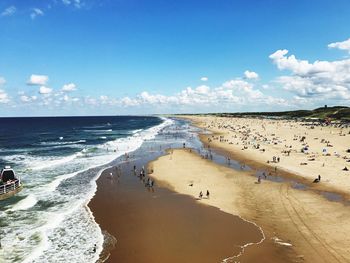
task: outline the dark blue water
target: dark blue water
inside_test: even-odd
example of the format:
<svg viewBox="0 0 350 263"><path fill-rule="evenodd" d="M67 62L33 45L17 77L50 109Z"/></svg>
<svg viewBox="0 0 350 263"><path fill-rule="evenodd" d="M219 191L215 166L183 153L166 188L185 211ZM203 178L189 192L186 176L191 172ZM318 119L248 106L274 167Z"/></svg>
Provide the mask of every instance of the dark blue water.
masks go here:
<svg viewBox="0 0 350 263"><path fill-rule="evenodd" d="M65 156L76 152L83 146L90 146L99 145L106 142L129 136L132 131L144 129L157 125L161 123L161 119L154 117L106 116L102 117L50 117L28 118L0 118L0 163L0 167L6 164L15 165L17 163L7 159L2 159L1 157L21 153L26 153L32 156Z"/></svg>

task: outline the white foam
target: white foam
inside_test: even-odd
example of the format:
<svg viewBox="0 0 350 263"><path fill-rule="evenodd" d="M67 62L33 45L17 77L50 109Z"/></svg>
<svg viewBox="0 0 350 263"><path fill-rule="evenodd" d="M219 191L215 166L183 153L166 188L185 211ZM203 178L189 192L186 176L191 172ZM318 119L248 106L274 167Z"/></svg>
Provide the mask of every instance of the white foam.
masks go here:
<svg viewBox="0 0 350 263"><path fill-rule="evenodd" d="M36 199L35 195L31 194L17 203L9 210L13 211L24 210L28 209L32 207L36 204L38 200Z"/></svg>
<svg viewBox="0 0 350 263"><path fill-rule="evenodd" d="M51 167L63 164L69 162L82 155L82 152L78 152L71 155L64 157L59 158L51 156L47 157L45 157L33 156L27 153L11 155L2 157L2 159L6 160L6 161L24 165L27 168L34 170L40 170Z"/></svg>
<svg viewBox="0 0 350 263"><path fill-rule="evenodd" d="M135 134L143 130L144 129L138 129L133 131L130 133Z"/></svg>
<svg viewBox="0 0 350 263"><path fill-rule="evenodd" d="M63 211L52 213L47 213L46 220L46 224L45 224L39 228L35 229L35 232L39 232L41 237L40 245L35 248L23 261L23 263L28 263L32 262L42 256L46 250L50 249L50 242L48 236L55 228L59 227L63 220L73 213L79 209L83 208L87 210L93 221L96 226L98 226L90 210L87 205L94 195L96 191L97 187L96 182L97 179L101 174L104 169L101 169L94 178L94 180L90 182L91 188L87 195L87 200L82 199L69 206L69 208ZM98 256L102 250L103 240L103 236L101 230L99 229L98 247L94 262L98 259Z"/></svg>
<svg viewBox="0 0 350 263"><path fill-rule="evenodd" d="M96 181L107 164L124 154L135 150L139 148L145 140L153 139L160 130L173 122L169 120L166 120L157 126L148 129L136 132L133 135L126 138L120 138L114 141L108 142L97 148L103 150L108 148L116 151L96 151L100 155L78 159L78 157L83 155L83 151L57 160L49 159L41 159L35 162L31 162L31 166L37 170L64 164L77 159L78 163L86 167L86 163L92 166L83 170L58 176L53 181L38 187L32 197L27 197L23 204L17 203L12 209L16 210L28 208L35 205L34 200L52 200L56 198L64 198L56 189L63 181L73 177L82 172L103 165L103 167L90 182L91 187L87 187L87 191L81 196L77 195L70 199L69 203L63 203L59 210L46 210L40 214L41 222L33 226L28 225L26 229L22 228L22 232L28 237L39 234L41 239L39 244L33 250L29 244L25 251L25 257L23 262L50 262L60 261L68 259L74 261L84 260L86 262L96 262L102 249L103 241L103 235L90 210L87 205L96 192ZM84 214L81 209L87 210L91 222L86 221L80 226L78 221L74 219L77 214ZM84 251L91 242L97 243L97 249L96 253L90 254L84 253ZM79 238L83 239L84 245L80 244L75 244L73 236L79 234ZM13 249L19 248L22 249L24 244L21 244L19 240ZM65 235L61 236L60 231L66 231L70 233ZM89 227L89 232L84 231L84 225ZM77 249L70 246L66 247L67 244L74 244ZM60 244L64 244L65 250L60 249ZM28 249L32 251L29 254Z"/></svg>
<svg viewBox="0 0 350 263"><path fill-rule="evenodd" d="M60 141L54 142L41 142L40 145L63 145L78 144L84 143L87 141L85 140L80 140L76 141L70 141L58 142Z"/></svg>
<svg viewBox="0 0 350 263"><path fill-rule="evenodd" d="M79 152L62 158L55 159L51 159L47 160L45 162L41 161L33 163L31 169L35 170L39 170L51 167L60 165L71 161L80 156L82 156L82 154L83 153Z"/></svg>
<svg viewBox="0 0 350 263"><path fill-rule="evenodd" d="M59 186L61 182L67 179L71 178L75 176L79 173L83 172L84 170L76 172L67 174L66 174L56 177L53 181L46 185L45 185L42 187L45 192L51 192L55 191L58 186Z"/></svg>

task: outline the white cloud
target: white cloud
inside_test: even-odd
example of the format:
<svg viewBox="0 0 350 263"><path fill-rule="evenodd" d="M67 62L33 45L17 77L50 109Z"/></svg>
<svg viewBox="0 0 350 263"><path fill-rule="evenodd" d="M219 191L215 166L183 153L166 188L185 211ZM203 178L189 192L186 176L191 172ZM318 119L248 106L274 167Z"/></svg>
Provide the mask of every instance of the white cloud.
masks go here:
<svg viewBox="0 0 350 263"><path fill-rule="evenodd" d="M202 77L200 80L205 82L208 81L208 77Z"/></svg>
<svg viewBox="0 0 350 263"><path fill-rule="evenodd" d="M16 11L17 10L15 6L10 6L6 8L0 15L0 16L4 17L5 16L12 16Z"/></svg>
<svg viewBox="0 0 350 263"><path fill-rule="evenodd" d="M350 53L350 38L346 40L341 42L335 42L328 45L329 48L334 48L347 51Z"/></svg>
<svg viewBox="0 0 350 263"><path fill-rule="evenodd" d="M50 88L45 86L41 86L39 90L39 93L42 94L50 94L53 90Z"/></svg>
<svg viewBox="0 0 350 263"><path fill-rule="evenodd" d="M62 3L67 6L70 6L71 5L78 9L82 7L85 4L80 0L62 0Z"/></svg>
<svg viewBox="0 0 350 263"><path fill-rule="evenodd" d="M37 98L38 97L34 96L21 95L20 98L21 101L27 103L35 101Z"/></svg>
<svg viewBox="0 0 350 263"><path fill-rule="evenodd" d="M29 102L30 101L30 97L26 96L27 95L22 95L20 98L21 101L24 102Z"/></svg>
<svg viewBox="0 0 350 263"><path fill-rule="evenodd" d="M130 97L125 97L121 99L121 102L122 106L127 107L134 106L138 106L139 104L139 103L136 99L128 98Z"/></svg>
<svg viewBox="0 0 350 263"><path fill-rule="evenodd" d="M41 9L37 8L33 8L31 13L30 15L31 19L34 19L38 16L43 16L44 14L44 13Z"/></svg>
<svg viewBox="0 0 350 263"><path fill-rule="evenodd" d="M5 78L0 76L0 87L6 84L6 79Z"/></svg>
<svg viewBox="0 0 350 263"><path fill-rule="evenodd" d="M269 56L280 70L287 70L291 72L291 75L278 77L275 81L282 85L284 89L292 92L301 97L316 97L321 99L325 99L348 100L350 97L350 59L347 59L335 61L316 61L312 63L306 60L297 59L294 55L287 56L289 50L279 50Z"/></svg>
<svg viewBox="0 0 350 263"><path fill-rule="evenodd" d="M3 90L0 89L0 103L5 103L9 102L9 98L7 93Z"/></svg>
<svg viewBox="0 0 350 263"><path fill-rule="evenodd" d="M76 85L74 83L71 83L63 85L62 90L63 91L68 92L77 90L76 89Z"/></svg>
<svg viewBox="0 0 350 263"><path fill-rule="evenodd" d="M339 62L317 61L313 62L315 63L310 63L306 60L301 60L297 59L294 55L286 56L288 54L288 50L284 49L285 50L279 50L269 56L277 66L281 70L288 70L292 71L296 75L306 76L312 74L317 74L334 70L334 65Z"/></svg>
<svg viewBox="0 0 350 263"><path fill-rule="evenodd" d="M257 79L259 76L257 73L252 71L246 70L244 73L246 79Z"/></svg>
<svg viewBox="0 0 350 263"><path fill-rule="evenodd" d="M139 106L143 106L162 107L160 106L171 107L183 106L196 107L209 108L213 107L218 108L225 107L229 107L233 105L249 105L253 103L258 105L265 104L270 104L287 105L288 103L286 100L265 95L258 89L257 89L250 83L241 79L235 79L224 82L221 86L214 88L204 85L199 86L195 88L189 87L174 95L168 96L160 94L150 94L149 92L145 91L141 93L135 98L124 97L120 100L122 105L128 107Z"/></svg>
<svg viewBox="0 0 350 263"><path fill-rule="evenodd" d="M98 104L98 102L95 98L91 98L90 96L86 97L84 99L85 104L92 105L94 106Z"/></svg>
<svg viewBox="0 0 350 263"><path fill-rule="evenodd" d="M27 82L28 85L46 85L49 79L48 76L44 75L38 75L32 74Z"/></svg>

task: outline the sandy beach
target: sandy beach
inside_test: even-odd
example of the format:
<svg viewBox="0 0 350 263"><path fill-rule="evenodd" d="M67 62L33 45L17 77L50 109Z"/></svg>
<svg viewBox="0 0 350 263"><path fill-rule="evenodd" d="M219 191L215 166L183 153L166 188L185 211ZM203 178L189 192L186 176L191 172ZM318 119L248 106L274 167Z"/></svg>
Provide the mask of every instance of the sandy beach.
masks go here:
<svg viewBox="0 0 350 263"><path fill-rule="evenodd" d="M206 148L182 148L182 140L180 136L181 145L166 151L153 151L151 155L145 150L141 150L141 156L121 163L103 172L97 182L97 192L89 205L98 224L118 241L115 248L108 251L110 255L108 262L223 262L316 262L350 262L350 239L347 234L350 229L348 221L350 214L348 195L346 191L346 172L339 168L347 164L347 159L343 158L347 153L348 128L311 127L287 121L272 121L273 136L269 127L271 120L259 120L261 123L248 119L234 120L238 124L233 125L233 120L227 119L232 126L228 127L225 119L194 117L191 121L200 127L211 130L212 134L201 134L200 138ZM250 142L250 134L259 127L269 130L265 135L260 129L261 139ZM155 181L155 186L151 188L144 186L148 180ZM146 167L146 176L142 178L139 173L142 166ZM296 150L301 146L308 147L308 152L301 153ZM165 131L166 138L178 137L177 132L173 135ZM291 145L289 154L282 153L285 149L285 145ZM321 181L317 184L312 182L321 173ZM329 174L324 171L339 169L337 173ZM314 150L326 148L327 152L323 154ZM330 150L337 149L337 154L328 154ZM214 155L213 161L208 155L212 150ZM220 155L222 159L227 158L225 163L216 158ZM301 138L308 135L311 143ZM300 165L294 168L300 162L307 162L307 165ZM326 137L328 146L321 142ZM251 127L240 122L250 123ZM204 197L198 197L201 191ZM238 131L231 131L234 126ZM186 140L193 140L192 135ZM137 172L133 171L135 165Z"/></svg>
<svg viewBox="0 0 350 263"><path fill-rule="evenodd" d="M256 184L256 178L249 172L236 172L229 168L217 165L188 150L174 150L170 156L165 156L152 163L154 170L154 177L164 182L164 186L168 185L173 187L175 191L186 194L195 198L200 191L210 190L210 198L198 200L198 202L219 208L228 213L239 215L248 220L254 222L262 228L266 236L266 240L260 245L248 247L241 258L241 262L252 262L258 258L264 258L268 262L287 262L286 257L282 260L275 256L280 254L289 255L293 258L293 262L349 262L350 254L348 249L350 242L346 232L350 230L350 225L347 220L350 215L350 209L341 203L331 202L311 191L293 189L290 184L264 181L260 184ZM274 245L276 253L272 256L271 249Z"/></svg>
<svg viewBox="0 0 350 263"><path fill-rule="evenodd" d="M309 185L316 189L331 189L335 192L339 192L349 197L350 182L349 178L350 174L350 126L340 125L321 126L316 122L312 123L300 122L292 120L278 120L251 118L232 118L185 116L198 126L214 133L209 136L202 136L203 142L210 146L222 149L227 153L232 155L236 159L248 163L269 168L273 170L277 169L297 178L305 183L312 183L320 174L322 183Z"/></svg>
<svg viewBox="0 0 350 263"><path fill-rule="evenodd" d="M342 171L348 162L349 128L329 126L331 127L306 126L302 123L282 120L238 119L190 116L194 124L212 132L212 134L201 134L201 140L209 147L233 160L238 160L242 164L249 165L255 169L251 177L240 177L239 189L234 193L241 192L241 197L224 198L232 201L230 206L227 202L210 203L226 211L237 209L234 213L239 215L260 225L268 235L278 243L286 243L291 244L298 260L309 262L350 262L349 249L350 240L345 233L350 228L347 220L349 213L348 171ZM305 144L299 140L304 136L309 139L306 143L310 151L303 153L297 150ZM292 145L290 155L283 153L286 145ZM196 195L196 191L189 193L187 188L182 188L179 192ZM312 183L319 173L322 177L320 183ZM220 191L220 195L232 187L224 186ZM258 140L256 136L249 135L258 133L264 139ZM261 177L261 184L256 184L258 173ZM273 162L273 156L280 157L279 162ZM263 175L262 170L267 177L266 181ZM300 165L301 161L308 164ZM177 167L183 167L183 162ZM293 139L298 136L298 140Z"/></svg>

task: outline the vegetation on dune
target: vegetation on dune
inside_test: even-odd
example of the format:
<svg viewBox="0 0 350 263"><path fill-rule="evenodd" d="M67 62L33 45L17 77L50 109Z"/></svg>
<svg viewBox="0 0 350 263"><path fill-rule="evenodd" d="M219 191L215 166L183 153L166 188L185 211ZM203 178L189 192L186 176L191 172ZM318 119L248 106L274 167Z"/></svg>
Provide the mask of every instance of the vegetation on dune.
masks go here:
<svg viewBox="0 0 350 263"><path fill-rule="evenodd" d="M293 111L271 112L249 112L227 113L210 113L209 115L212 115L224 117L243 117L248 116L263 117L286 118L298 118L313 119L317 119L326 120L324 119L339 120L350 121L350 108L345 106L337 106L329 107L325 106L312 110L297 110ZM200 114L202 115L206 115L208 114Z"/></svg>

